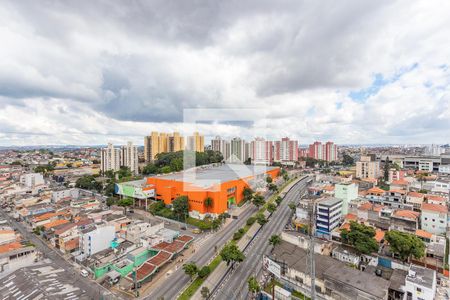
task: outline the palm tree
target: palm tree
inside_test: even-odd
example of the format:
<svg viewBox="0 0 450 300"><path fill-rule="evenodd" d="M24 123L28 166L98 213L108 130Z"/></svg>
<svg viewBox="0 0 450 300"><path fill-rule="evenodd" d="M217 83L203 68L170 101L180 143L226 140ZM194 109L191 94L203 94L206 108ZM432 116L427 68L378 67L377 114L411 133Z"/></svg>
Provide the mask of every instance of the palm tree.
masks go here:
<svg viewBox="0 0 450 300"><path fill-rule="evenodd" d="M206 208L207 212L209 212L209 208L213 206L213 199L210 197L206 197L204 201L204 205Z"/></svg>

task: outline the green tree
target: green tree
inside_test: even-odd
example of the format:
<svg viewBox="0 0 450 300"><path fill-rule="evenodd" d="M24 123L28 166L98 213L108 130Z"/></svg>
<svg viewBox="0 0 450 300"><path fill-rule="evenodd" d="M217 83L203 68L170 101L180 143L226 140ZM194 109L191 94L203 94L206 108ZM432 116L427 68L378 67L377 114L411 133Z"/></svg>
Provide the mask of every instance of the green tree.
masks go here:
<svg viewBox="0 0 450 300"><path fill-rule="evenodd" d="M170 166L165 166L160 169L161 173L167 174L168 173L172 172L172 170Z"/></svg>
<svg viewBox="0 0 450 300"><path fill-rule="evenodd" d="M117 205L123 207L124 209L124 214L126 214L127 207L132 206L134 204L134 200L131 198L127 198L129 197L121 199L117 202Z"/></svg>
<svg viewBox="0 0 450 300"><path fill-rule="evenodd" d="M226 262L227 266L231 265L230 264L230 263L239 262L243 261L245 259L245 255L241 252L235 243L230 242L224 246L220 252L220 256L222 257L222 260Z"/></svg>
<svg viewBox="0 0 450 300"><path fill-rule="evenodd" d="M115 204L116 200L116 199L112 197L108 197L106 201L107 206L110 207Z"/></svg>
<svg viewBox="0 0 450 300"><path fill-rule="evenodd" d="M254 224L256 222L256 218L254 217L249 217L246 222L246 225L250 226Z"/></svg>
<svg viewBox="0 0 450 300"><path fill-rule="evenodd" d="M109 196L113 196L115 191L115 181L111 180L105 187L103 193L104 195Z"/></svg>
<svg viewBox="0 0 450 300"><path fill-rule="evenodd" d="M204 205L208 213L209 209L210 208L213 206L213 199L210 197L206 197L204 201Z"/></svg>
<svg viewBox="0 0 450 300"><path fill-rule="evenodd" d="M115 177L115 174L113 170L108 170L104 172L104 175L109 178L112 179L116 178Z"/></svg>
<svg viewBox="0 0 450 300"><path fill-rule="evenodd" d="M71 163L69 163L67 164L66 165L67 168L72 168L73 166L73 164Z"/></svg>
<svg viewBox="0 0 450 300"><path fill-rule="evenodd" d="M193 277L198 273L198 268L196 264L192 262L190 262L183 265L183 269L186 275L187 274L190 278L192 282Z"/></svg>
<svg viewBox="0 0 450 300"><path fill-rule="evenodd" d="M343 156L343 164L349 166L350 166L354 164L354 160L351 156L346 153L344 153Z"/></svg>
<svg viewBox="0 0 450 300"><path fill-rule="evenodd" d="M210 296L210 291L208 287L204 286L203 286L200 292L203 298L206 299Z"/></svg>
<svg viewBox="0 0 450 300"><path fill-rule="evenodd" d="M289 180L289 176L286 172L284 175L283 173L283 179L284 181L288 181Z"/></svg>
<svg viewBox="0 0 450 300"><path fill-rule="evenodd" d="M293 211L295 211L296 207L296 204L293 202L289 202L288 207Z"/></svg>
<svg viewBox="0 0 450 300"><path fill-rule="evenodd" d="M100 191L102 190L102 186L101 183L97 182L94 176L90 175L86 175L77 179L75 186L78 188L89 190L93 190Z"/></svg>
<svg viewBox="0 0 450 300"><path fill-rule="evenodd" d="M412 234L407 233L394 230L386 232L385 237L386 241L389 243L391 252L396 254L404 261L408 260L412 256L418 259L422 258L425 254L425 245L421 239L416 236Z"/></svg>
<svg viewBox="0 0 450 300"><path fill-rule="evenodd" d="M377 252L379 247L377 242L374 238L376 233L374 228L367 226L363 224L360 224L354 221L350 221L350 232L346 229L341 230L341 233L340 233L342 241L355 247L356 250L363 254L370 254L374 252Z"/></svg>
<svg viewBox="0 0 450 300"><path fill-rule="evenodd" d="M262 226L267 223L267 219L265 217L263 213L259 213L256 215L256 219L259 225L260 224Z"/></svg>
<svg viewBox="0 0 450 300"><path fill-rule="evenodd" d="M203 266L198 272L198 276L201 278L204 278L208 276L209 275L211 271L209 266L205 265L207 266Z"/></svg>
<svg viewBox="0 0 450 300"><path fill-rule="evenodd" d="M246 201L250 201L252 199L254 191L249 187L245 187L243 190L243 196L245 200Z"/></svg>
<svg viewBox="0 0 450 300"><path fill-rule="evenodd" d="M54 170L54 166L50 164L46 164L48 165L40 165L34 168L34 172L39 173L47 174L45 173L50 172Z"/></svg>
<svg viewBox="0 0 450 300"><path fill-rule="evenodd" d="M183 159L181 158L176 158L172 160L171 159L170 165L170 169L173 171L177 172L183 170Z"/></svg>
<svg viewBox="0 0 450 300"><path fill-rule="evenodd" d="M271 244L273 246L279 245L281 242L281 237L278 235L272 235L269 239L269 244Z"/></svg>
<svg viewBox="0 0 450 300"><path fill-rule="evenodd" d="M121 166L119 170L118 172L117 170L117 172L119 179L130 177L132 176L132 173L129 167L123 166Z"/></svg>
<svg viewBox="0 0 450 300"><path fill-rule="evenodd" d="M267 184L269 184L273 182L273 180L271 176L267 176L266 179Z"/></svg>
<svg viewBox="0 0 450 300"><path fill-rule="evenodd" d="M276 185L272 183L268 184L268 189L273 192L279 191L278 190L278 189L277 185Z"/></svg>
<svg viewBox="0 0 450 300"><path fill-rule="evenodd" d="M247 281L248 285L248 289L251 294L254 295L260 292L261 290L261 288L257 280L254 276L250 276Z"/></svg>
<svg viewBox="0 0 450 300"><path fill-rule="evenodd" d="M277 208L277 206L273 203L269 203L267 206L267 210L271 213L273 213Z"/></svg>
<svg viewBox="0 0 450 300"><path fill-rule="evenodd" d="M279 206L281 203L283 199L281 196L277 196L275 200L276 204Z"/></svg>
<svg viewBox="0 0 450 300"><path fill-rule="evenodd" d="M263 196L259 194L256 194L253 198L252 203L257 207L258 207L262 206L265 202L265 200Z"/></svg>
<svg viewBox="0 0 450 300"><path fill-rule="evenodd" d="M180 220L185 220L188 213L189 208L188 197L186 196L180 196L173 200L172 205L175 216Z"/></svg>
<svg viewBox="0 0 450 300"><path fill-rule="evenodd" d="M211 229L214 231L218 230L221 226L222 224L222 220L221 220L218 218L217 218L213 220L211 224Z"/></svg>
<svg viewBox="0 0 450 300"><path fill-rule="evenodd" d="M159 173L159 169L155 164L151 163L149 163L143 168L142 172L144 175L157 174Z"/></svg>
<svg viewBox="0 0 450 300"><path fill-rule="evenodd" d="M390 168L389 157L386 157L386 158L384 166L384 174L383 178L385 182L388 182L389 180L389 172Z"/></svg>

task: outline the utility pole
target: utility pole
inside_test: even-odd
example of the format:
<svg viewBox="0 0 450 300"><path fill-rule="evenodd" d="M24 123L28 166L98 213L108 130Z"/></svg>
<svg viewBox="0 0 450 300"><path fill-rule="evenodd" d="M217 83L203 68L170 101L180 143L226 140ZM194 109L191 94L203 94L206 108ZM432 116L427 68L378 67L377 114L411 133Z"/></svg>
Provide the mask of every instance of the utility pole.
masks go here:
<svg viewBox="0 0 450 300"><path fill-rule="evenodd" d="M308 254L308 261L310 269L311 287L310 296L311 300L315 300L316 299L315 294L315 267L314 246L314 241L315 225L316 217L315 206L315 202L313 199L310 204L309 215L309 234L310 240Z"/></svg>

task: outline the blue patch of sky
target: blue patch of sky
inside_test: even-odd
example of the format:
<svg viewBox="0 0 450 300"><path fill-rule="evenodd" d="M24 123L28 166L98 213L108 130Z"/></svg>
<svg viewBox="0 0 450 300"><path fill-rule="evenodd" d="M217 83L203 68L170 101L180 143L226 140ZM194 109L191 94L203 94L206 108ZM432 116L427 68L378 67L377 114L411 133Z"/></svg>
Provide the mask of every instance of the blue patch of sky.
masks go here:
<svg viewBox="0 0 450 300"><path fill-rule="evenodd" d="M383 74L379 73L374 74L374 78L372 83L369 87L355 91L351 91L348 95L351 99L357 102L363 102L371 96L376 94L383 87L400 79L401 76L407 73L412 71L418 67L418 63L415 63L410 66L402 68L391 77L386 79Z"/></svg>

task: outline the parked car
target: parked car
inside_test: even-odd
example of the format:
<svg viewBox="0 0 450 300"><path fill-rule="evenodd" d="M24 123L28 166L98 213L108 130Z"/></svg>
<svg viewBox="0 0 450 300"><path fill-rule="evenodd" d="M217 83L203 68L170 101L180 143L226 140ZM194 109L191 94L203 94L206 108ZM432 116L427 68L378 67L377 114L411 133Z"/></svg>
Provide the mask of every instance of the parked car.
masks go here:
<svg viewBox="0 0 450 300"><path fill-rule="evenodd" d="M89 276L89 272L87 270L83 269L80 271L80 275L83 277L88 277Z"/></svg>

